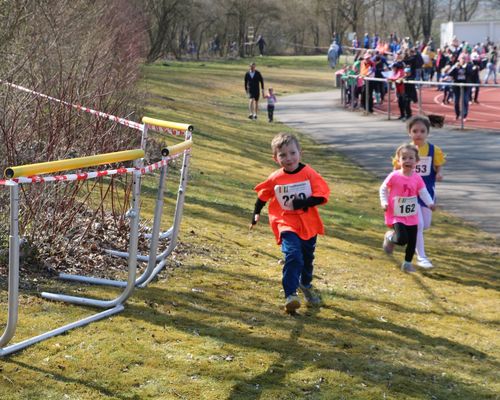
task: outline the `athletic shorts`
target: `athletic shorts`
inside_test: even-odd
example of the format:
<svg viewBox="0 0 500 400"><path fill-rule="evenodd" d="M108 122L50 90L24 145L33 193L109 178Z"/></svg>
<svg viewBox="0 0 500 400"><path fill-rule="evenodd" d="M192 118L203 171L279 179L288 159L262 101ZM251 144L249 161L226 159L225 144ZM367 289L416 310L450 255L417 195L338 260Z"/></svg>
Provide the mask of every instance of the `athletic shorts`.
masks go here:
<svg viewBox="0 0 500 400"><path fill-rule="evenodd" d="M249 94L249 98L258 101L260 97L260 92L250 92Z"/></svg>

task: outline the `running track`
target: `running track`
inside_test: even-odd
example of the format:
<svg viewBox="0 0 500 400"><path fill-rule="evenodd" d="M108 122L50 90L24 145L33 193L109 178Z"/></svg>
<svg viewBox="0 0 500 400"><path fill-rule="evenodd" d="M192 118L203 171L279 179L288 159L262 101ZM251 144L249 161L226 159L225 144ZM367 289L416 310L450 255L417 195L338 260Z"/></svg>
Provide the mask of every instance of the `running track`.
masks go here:
<svg viewBox="0 0 500 400"><path fill-rule="evenodd" d="M478 98L479 104L473 103L469 105L469 112L466 123L464 121L464 128L469 129L483 129L500 131L500 87L481 87ZM443 96L443 91L437 91L435 86L422 88L422 109L424 114L435 114L445 116L445 124L451 127L455 126L460 128L460 120L455 119L454 103L442 104ZM396 118L400 115L394 90L391 93L391 118ZM374 104L374 112L387 114L387 101L380 105ZM418 104L413 104L412 107L414 114L418 114ZM385 100L388 99L386 94Z"/></svg>

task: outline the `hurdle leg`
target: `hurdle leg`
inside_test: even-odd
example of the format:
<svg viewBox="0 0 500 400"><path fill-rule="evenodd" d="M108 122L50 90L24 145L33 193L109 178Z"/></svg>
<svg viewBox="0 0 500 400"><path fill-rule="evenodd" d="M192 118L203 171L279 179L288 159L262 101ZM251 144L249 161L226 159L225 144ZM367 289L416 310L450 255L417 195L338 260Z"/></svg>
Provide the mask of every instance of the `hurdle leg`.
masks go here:
<svg viewBox="0 0 500 400"><path fill-rule="evenodd" d="M9 264L8 287L8 314L7 323L4 332L0 338L0 347L8 343L15 333L18 319L19 291L19 217L19 186L16 184L10 187L10 218L9 251ZM3 349L0 349L1 356Z"/></svg>
<svg viewBox="0 0 500 400"><path fill-rule="evenodd" d="M105 308L109 308L114 307L125 302L132 293L135 286L137 263L138 234L139 232L139 215L140 187L141 177L140 172L134 172L133 177L133 204L131 210L127 213L130 220L129 256L128 261L128 278L126 286L123 292L113 300L100 300L82 297L65 295L46 292L42 292L42 297L50 300L63 301L75 304Z"/></svg>
<svg viewBox="0 0 500 400"><path fill-rule="evenodd" d="M138 286L142 288L154 279L157 274L161 271L166 264L166 259L176 247L177 243L181 220L182 220L183 208L185 197L185 192L187 184L187 180L190 157L190 153L185 151L183 158L183 165L181 170L181 174L179 187L174 218L172 236L169 245L166 250L157 257L160 261L156 266L152 272L143 283Z"/></svg>

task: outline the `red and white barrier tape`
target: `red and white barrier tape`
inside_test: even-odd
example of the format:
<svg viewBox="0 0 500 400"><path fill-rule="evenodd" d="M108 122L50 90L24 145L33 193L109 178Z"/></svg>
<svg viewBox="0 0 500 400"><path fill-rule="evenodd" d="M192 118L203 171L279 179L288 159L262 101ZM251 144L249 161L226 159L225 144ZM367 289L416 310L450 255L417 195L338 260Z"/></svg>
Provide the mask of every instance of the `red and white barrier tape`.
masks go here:
<svg viewBox="0 0 500 400"><path fill-rule="evenodd" d="M151 130L159 132L165 132L175 136L182 135L184 135L186 131L184 130L180 130L172 128L162 127L160 127L156 125L145 124L145 126L149 129L147 130Z"/></svg>
<svg viewBox="0 0 500 400"><path fill-rule="evenodd" d="M0 79L0 83L14 88L46 99L52 101L57 102L66 106L74 108L80 111L88 112L89 113L102 118L113 121L125 126L142 131L144 125L139 123L109 114L91 109L82 105L74 104L37 92L19 85L14 84Z"/></svg>
<svg viewBox="0 0 500 400"><path fill-rule="evenodd" d="M49 176L38 176L22 177L10 179L0 179L0 186L11 186L19 184L32 183L58 182L65 181L79 181L97 178L104 176L118 175L137 172L142 175L152 172L166 165L170 161L180 156L186 152L190 152L190 149L186 149L185 151L174 155L163 158L162 160L144 167L138 168L133 167L89 172L83 173Z"/></svg>

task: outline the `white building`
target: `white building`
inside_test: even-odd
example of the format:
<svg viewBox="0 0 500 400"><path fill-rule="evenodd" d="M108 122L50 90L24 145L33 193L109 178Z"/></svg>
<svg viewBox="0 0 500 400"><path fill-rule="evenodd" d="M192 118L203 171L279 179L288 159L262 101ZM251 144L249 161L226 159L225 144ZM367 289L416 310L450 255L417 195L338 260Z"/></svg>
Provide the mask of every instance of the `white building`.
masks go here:
<svg viewBox="0 0 500 400"><path fill-rule="evenodd" d="M441 36L440 47L444 47L444 45L451 43L455 35L460 42L465 41L472 45L478 43L484 43L487 37L495 43L500 44L500 20L492 20L490 21L448 22L441 24Z"/></svg>

